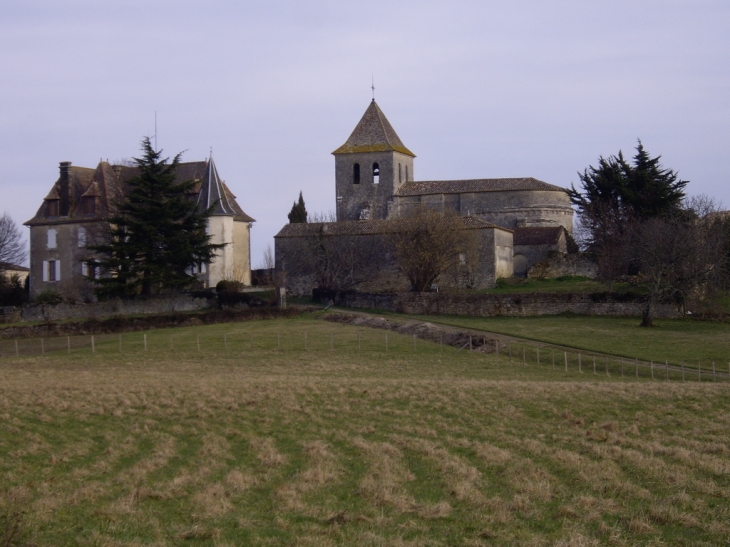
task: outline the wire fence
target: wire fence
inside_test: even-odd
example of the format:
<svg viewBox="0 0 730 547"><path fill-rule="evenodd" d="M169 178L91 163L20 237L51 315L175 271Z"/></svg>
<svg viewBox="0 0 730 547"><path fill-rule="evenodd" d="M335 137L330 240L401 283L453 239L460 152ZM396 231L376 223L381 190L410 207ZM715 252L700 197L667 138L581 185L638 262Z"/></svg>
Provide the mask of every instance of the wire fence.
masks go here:
<svg viewBox="0 0 730 547"><path fill-rule="evenodd" d="M7 359L36 356L138 354L155 353L190 355L206 352L240 354L256 352L358 352L404 354L446 354L475 353L495 366L513 366L536 367L561 373L579 373L599 376L673 381L730 381L730 363L701 359L691 361L663 360L649 361L567 349L525 342L503 342L490 345L488 336L470 335L469 341L455 347L445 344L443 337L437 341L386 331L365 329L354 331L325 334L321 332L235 332L210 334L203 331L198 333L162 334L158 332L139 332L120 334L81 335L34 339L0 339L0 359Z"/></svg>

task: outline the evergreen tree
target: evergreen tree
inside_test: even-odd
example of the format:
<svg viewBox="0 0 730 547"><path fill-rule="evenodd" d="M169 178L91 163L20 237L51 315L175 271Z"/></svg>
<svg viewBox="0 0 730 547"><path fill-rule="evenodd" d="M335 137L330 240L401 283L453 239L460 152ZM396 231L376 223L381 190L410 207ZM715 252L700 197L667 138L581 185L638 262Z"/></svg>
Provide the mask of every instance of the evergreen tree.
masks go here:
<svg viewBox="0 0 730 547"><path fill-rule="evenodd" d="M308 215L306 209L301 190L298 201L294 203L288 217L290 223L306 223L308 219Z"/></svg>
<svg viewBox="0 0 730 547"><path fill-rule="evenodd" d="M90 266L99 267L104 275L94 280L99 296L118 296L125 297L137 294L148 295L187 287L197 280L190 272L193 266L210 262L222 245L212 245L205 229L212 210L199 211L196 204L185 197L194 185L194 181L177 182L176 171L181 154L176 155L170 163L168 158L161 159L161 152L152 148L148 137L142 140L142 157L134 160L139 173L127 182L123 198L114 204L115 210L110 218L107 233L102 243L88 246L97 258L89 262Z"/></svg>

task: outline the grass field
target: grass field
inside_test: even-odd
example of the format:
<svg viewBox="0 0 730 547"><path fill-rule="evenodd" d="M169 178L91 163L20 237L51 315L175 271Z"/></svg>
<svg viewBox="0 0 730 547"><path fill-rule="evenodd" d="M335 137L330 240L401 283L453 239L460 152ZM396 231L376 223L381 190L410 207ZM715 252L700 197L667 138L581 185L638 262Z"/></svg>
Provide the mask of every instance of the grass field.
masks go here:
<svg viewBox="0 0 730 547"><path fill-rule="evenodd" d="M92 355L89 345L49 347L45 356L2 358L0 371L0 545L68 545L121 546L160 545L444 546L726 545L730 540L730 383L657 381L557 371L548 366L508 364L507 357L461 351L417 340L390 332L386 352L385 333L303 318L146 332L147 351L142 332L124 335L120 354L117 337L98 338Z"/></svg>
<svg viewBox="0 0 730 547"><path fill-rule="evenodd" d="M456 316L402 316L409 319L415 318L435 323L469 328L508 335L582 350L664 363L667 359L670 363L679 364L684 361L687 366L697 368L697 360L702 360L706 368L713 360L721 370L727 372L730 359L730 323L690 320L655 320L655 328L639 328L640 318L562 315L558 316L511 317L491 317L487 318Z"/></svg>

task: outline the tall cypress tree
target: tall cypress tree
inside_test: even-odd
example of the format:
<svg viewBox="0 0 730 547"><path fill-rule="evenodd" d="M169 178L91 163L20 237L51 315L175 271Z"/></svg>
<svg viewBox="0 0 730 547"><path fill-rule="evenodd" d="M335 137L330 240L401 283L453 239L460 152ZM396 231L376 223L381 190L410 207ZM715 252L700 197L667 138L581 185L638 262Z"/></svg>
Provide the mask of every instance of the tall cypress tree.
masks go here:
<svg viewBox="0 0 730 547"><path fill-rule="evenodd" d="M308 214L306 210L305 204L303 198L301 190L298 201L294 203L288 217L290 223L306 223L308 219Z"/></svg>
<svg viewBox="0 0 730 547"><path fill-rule="evenodd" d="M210 262L222 245L211 244L205 229L212 210L199 211L195 203L187 199L187 195L194 185L194 181L176 181L176 171L181 154L176 155L171 162L152 148L149 137L142 140L142 157L134 160L139 173L127 182L122 199L115 204L115 213L108 219L109 226L104 243L87 246L98 257L89 264L101 268L103 276L93 280L100 296L130 296L136 294L148 295L181 289L194 283L197 277L190 273L193 266Z"/></svg>

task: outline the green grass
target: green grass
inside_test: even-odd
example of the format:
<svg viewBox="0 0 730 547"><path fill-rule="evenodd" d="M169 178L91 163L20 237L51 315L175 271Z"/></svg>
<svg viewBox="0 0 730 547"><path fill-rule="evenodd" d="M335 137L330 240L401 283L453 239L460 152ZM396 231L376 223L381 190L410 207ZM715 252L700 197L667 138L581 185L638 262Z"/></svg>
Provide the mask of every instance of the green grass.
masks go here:
<svg viewBox="0 0 730 547"><path fill-rule="evenodd" d="M426 321L502 334L581 350L663 363L666 359L671 364L679 364L684 361L688 366L696 367L699 359L707 366L713 361L726 372L730 358L730 323L679 319L656 320L654 328L643 328L639 326L640 318L561 315L557 316L510 317L420 316L399 316L404 319L417 318Z"/></svg>
<svg viewBox="0 0 730 547"><path fill-rule="evenodd" d="M493 289L484 290L479 292L494 294L530 293L540 292L545 293L584 293L607 292L610 287L606 284L586 277L574 276L565 276L554 279L514 278L497 279L497 286ZM627 293L631 288L627 283L614 283L610 290L619 293Z"/></svg>
<svg viewBox="0 0 730 547"><path fill-rule="evenodd" d="M288 319L123 334L120 354L117 336L96 337L93 354L89 337L75 337L71 353L49 342L47 355L0 359L0 523L19 518L22 545L202 545L307 546L668 545L721 545L730 537L730 416L727 405L730 383L651 380L579 373L573 355L568 373L530 360L526 366L505 356L462 351L419 340L389 332L386 352L384 331L341 326L306 316Z"/></svg>

